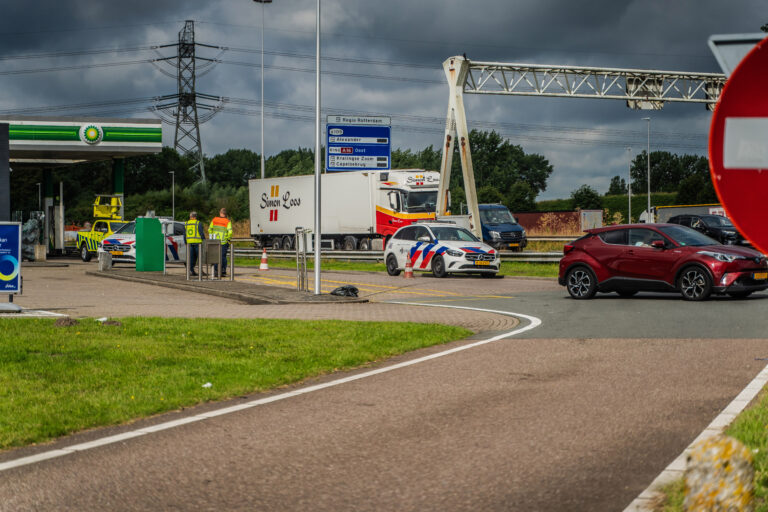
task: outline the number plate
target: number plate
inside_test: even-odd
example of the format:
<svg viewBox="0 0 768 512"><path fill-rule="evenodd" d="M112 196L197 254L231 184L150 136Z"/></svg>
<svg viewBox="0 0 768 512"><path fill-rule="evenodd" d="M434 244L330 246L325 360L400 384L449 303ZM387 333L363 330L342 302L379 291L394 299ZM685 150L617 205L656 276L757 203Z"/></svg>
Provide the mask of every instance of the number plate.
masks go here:
<svg viewBox="0 0 768 512"><path fill-rule="evenodd" d="M473 263L477 266L487 266L491 263L487 261L476 261Z"/></svg>
<svg viewBox="0 0 768 512"><path fill-rule="evenodd" d="M755 272L757 273L753 273L753 279L756 280L763 280L768 279L768 272Z"/></svg>
<svg viewBox="0 0 768 512"><path fill-rule="evenodd" d="M114 256L120 256L124 254L123 251L110 251L110 253Z"/></svg>

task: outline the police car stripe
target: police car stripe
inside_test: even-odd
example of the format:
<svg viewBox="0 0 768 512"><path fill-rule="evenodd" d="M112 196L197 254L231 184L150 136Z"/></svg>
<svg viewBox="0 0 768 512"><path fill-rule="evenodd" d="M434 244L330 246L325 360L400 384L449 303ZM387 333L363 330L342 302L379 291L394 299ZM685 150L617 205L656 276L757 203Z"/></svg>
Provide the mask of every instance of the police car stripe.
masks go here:
<svg viewBox="0 0 768 512"><path fill-rule="evenodd" d="M426 268L433 255L434 254L432 250L437 244L430 244L424 249L422 262L420 266L422 269Z"/></svg>

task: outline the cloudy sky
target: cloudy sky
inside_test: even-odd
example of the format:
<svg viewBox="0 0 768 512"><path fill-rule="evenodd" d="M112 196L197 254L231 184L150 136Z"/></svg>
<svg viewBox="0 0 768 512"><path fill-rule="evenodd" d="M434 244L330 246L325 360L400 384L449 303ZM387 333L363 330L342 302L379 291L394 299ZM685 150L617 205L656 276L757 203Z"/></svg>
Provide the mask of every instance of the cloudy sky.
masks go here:
<svg viewBox="0 0 768 512"><path fill-rule="evenodd" d="M579 2L560 0L322 0L322 114L352 113L392 115L392 145L397 148L419 150L429 145L441 146L448 91L441 63L451 56L465 54L472 60L700 72L721 72L706 43L711 34L756 33L768 19L765 0L583 0ZM228 98L222 110L200 127L204 151L209 157L235 147L260 151L260 46L262 6L250 0L133 0L129 2L82 0L5 0L0 21L0 114L152 117L156 97L176 93L175 63L156 59L175 56L175 48L153 48L175 43L185 20L194 20L196 41L216 48L199 47L197 56L221 61L213 65L198 61L197 92ZM626 176L629 158L646 148L646 111L633 111L617 100L468 96L465 101L470 129L495 129L528 152L541 153L555 168L542 199L566 197L583 183L605 193L612 175ZM314 108L315 0L276 0L264 6L265 96L265 154L269 156L287 148L314 147ZM711 114L700 104L676 104L651 113L651 150L705 154ZM164 143L172 146L175 127L165 124Z"/></svg>

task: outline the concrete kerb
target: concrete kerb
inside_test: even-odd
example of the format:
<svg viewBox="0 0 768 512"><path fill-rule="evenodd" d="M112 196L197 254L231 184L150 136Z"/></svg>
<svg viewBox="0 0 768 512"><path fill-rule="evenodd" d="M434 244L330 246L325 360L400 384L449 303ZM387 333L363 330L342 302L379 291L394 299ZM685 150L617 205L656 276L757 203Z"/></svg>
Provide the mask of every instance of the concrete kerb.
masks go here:
<svg viewBox="0 0 768 512"><path fill-rule="evenodd" d="M326 294L316 295L308 294L285 288L271 287L265 287L248 283L240 283L223 280L204 281L202 286L197 281L191 282L172 276L152 273L137 275L112 270L110 271L85 271L86 275L127 281L153 285L205 294L239 301L246 304L257 305L268 305L320 303L365 303L369 301L365 298L345 297ZM247 291L239 291L231 289L233 282L243 286ZM268 290L268 294L263 292Z"/></svg>

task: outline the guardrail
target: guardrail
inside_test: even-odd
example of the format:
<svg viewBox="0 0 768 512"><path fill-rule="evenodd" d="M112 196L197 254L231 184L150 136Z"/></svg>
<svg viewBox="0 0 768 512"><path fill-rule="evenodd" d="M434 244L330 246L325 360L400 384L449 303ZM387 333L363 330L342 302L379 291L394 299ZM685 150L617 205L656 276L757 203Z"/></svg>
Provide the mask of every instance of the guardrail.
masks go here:
<svg viewBox="0 0 768 512"><path fill-rule="evenodd" d="M534 263L548 263L559 262L563 255L561 252L518 252L500 251L501 261L522 261ZM324 259L329 259L345 261L362 261L383 262L383 251L332 251L324 250L321 254ZM262 254L263 250L259 249L253 249L235 248L235 255L238 257L251 258L260 258ZM291 259L295 259L295 251L275 250L267 249L268 255L279 258Z"/></svg>

